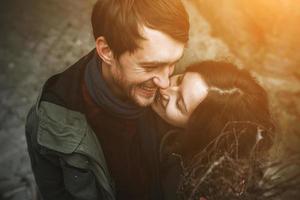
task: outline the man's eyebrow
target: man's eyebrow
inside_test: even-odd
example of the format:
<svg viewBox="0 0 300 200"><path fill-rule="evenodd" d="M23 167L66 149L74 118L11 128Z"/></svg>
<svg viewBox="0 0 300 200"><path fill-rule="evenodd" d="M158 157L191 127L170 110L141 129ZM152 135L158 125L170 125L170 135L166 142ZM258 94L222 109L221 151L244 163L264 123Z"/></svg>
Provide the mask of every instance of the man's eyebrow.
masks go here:
<svg viewBox="0 0 300 200"><path fill-rule="evenodd" d="M161 66L169 64L167 63L169 62L164 62L154 61L151 61L147 62L139 62L139 65L144 66Z"/></svg>
<svg viewBox="0 0 300 200"><path fill-rule="evenodd" d="M145 67L150 66L148 67L155 66L163 66L169 64L173 65L174 64L180 61L180 60L183 56L183 54L180 58L173 62L172 63L168 62L152 61L139 62L138 64L141 66L147 66Z"/></svg>

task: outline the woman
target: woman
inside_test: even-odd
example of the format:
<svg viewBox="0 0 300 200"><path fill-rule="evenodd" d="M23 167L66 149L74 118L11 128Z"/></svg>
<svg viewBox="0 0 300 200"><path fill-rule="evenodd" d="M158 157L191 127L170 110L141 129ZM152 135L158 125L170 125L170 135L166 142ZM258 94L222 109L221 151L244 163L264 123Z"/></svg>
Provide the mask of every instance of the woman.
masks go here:
<svg viewBox="0 0 300 200"><path fill-rule="evenodd" d="M238 161L242 159L249 161L251 156L256 152L255 162L260 161L272 144L272 132L273 127L268 106L268 100L266 92L246 70L240 70L232 64L221 62L207 61L189 66L183 74L178 75L171 77L171 83L169 88L161 91L152 107L158 114L162 118L173 125L184 129L167 134L163 139L161 147L162 160L165 169L164 174L165 199L175 199L179 196L175 192L179 190L181 199L217 199L221 196L214 198L213 195L221 191L205 180L195 183L197 179L203 179L207 173L212 171L211 164L221 163L219 159L227 155L224 164L229 159ZM236 191L227 192L228 188L224 188L226 195L229 194L228 198L234 199L236 195L241 195L240 188ZM231 178L235 175L231 171L221 172L222 176ZM242 176L249 175L246 170ZM225 184L222 182L216 182L216 184ZM237 184L235 179L232 184ZM184 168L182 173L181 164ZM241 178L238 173L237 178ZM208 190L213 188L213 192Z"/></svg>

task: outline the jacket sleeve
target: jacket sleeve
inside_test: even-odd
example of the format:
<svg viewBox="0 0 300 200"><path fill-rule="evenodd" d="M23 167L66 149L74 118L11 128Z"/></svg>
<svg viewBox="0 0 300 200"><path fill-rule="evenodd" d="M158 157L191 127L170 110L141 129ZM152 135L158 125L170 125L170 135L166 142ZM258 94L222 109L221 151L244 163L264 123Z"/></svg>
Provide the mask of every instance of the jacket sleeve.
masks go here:
<svg viewBox="0 0 300 200"><path fill-rule="evenodd" d="M45 155L41 153L41 149L37 143L37 138L38 120L37 115L35 112L35 106L31 108L28 115L25 128L27 143L28 150L31 162L32 168L36 182L41 195L44 200L69 200L73 199L72 197L65 188L64 185L62 170L60 166L60 162L58 156L54 155L48 155L50 154Z"/></svg>

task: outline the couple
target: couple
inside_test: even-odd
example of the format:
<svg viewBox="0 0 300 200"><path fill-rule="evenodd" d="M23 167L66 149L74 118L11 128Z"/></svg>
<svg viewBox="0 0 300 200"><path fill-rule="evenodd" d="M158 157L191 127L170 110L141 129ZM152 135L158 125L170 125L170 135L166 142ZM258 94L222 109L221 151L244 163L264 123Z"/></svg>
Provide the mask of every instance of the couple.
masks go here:
<svg viewBox="0 0 300 200"><path fill-rule="evenodd" d="M181 58L188 39L189 26L188 17L181 0L98 0L94 6L91 18L96 48L62 73L53 76L44 84L43 89L36 103L28 113L26 124L26 136L32 168L39 191L43 199L63 200L68 199L109 199L172 199L182 181L179 176L181 173L179 163L173 160L174 153L181 155L185 164L190 165L195 155L213 141L228 122L241 121L248 121L266 129L270 126L270 119L266 94L247 72L238 69L233 65L220 62L211 62L199 63L188 67L184 74L172 76L176 64ZM246 137L245 147L251 146L253 137ZM244 128L245 124L238 129Z"/></svg>

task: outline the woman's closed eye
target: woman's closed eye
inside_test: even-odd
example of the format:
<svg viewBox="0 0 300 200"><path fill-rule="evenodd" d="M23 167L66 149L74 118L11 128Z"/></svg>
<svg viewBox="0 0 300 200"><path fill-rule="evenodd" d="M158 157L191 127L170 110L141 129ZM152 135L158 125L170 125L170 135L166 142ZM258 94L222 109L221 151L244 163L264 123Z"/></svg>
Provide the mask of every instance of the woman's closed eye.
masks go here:
<svg viewBox="0 0 300 200"><path fill-rule="evenodd" d="M176 102L176 106L179 111L180 109L181 114L182 112L182 108L180 104L180 100L179 98Z"/></svg>
<svg viewBox="0 0 300 200"><path fill-rule="evenodd" d="M188 112L184 103L183 98L180 98L176 101L176 105L178 109L179 109L181 113L187 113Z"/></svg>
<svg viewBox="0 0 300 200"><path fill-rule="evenodd" d="M164 108L166 108L169 102L169 97L168 97L165 95L160 94L161 101Z"/></svg>

